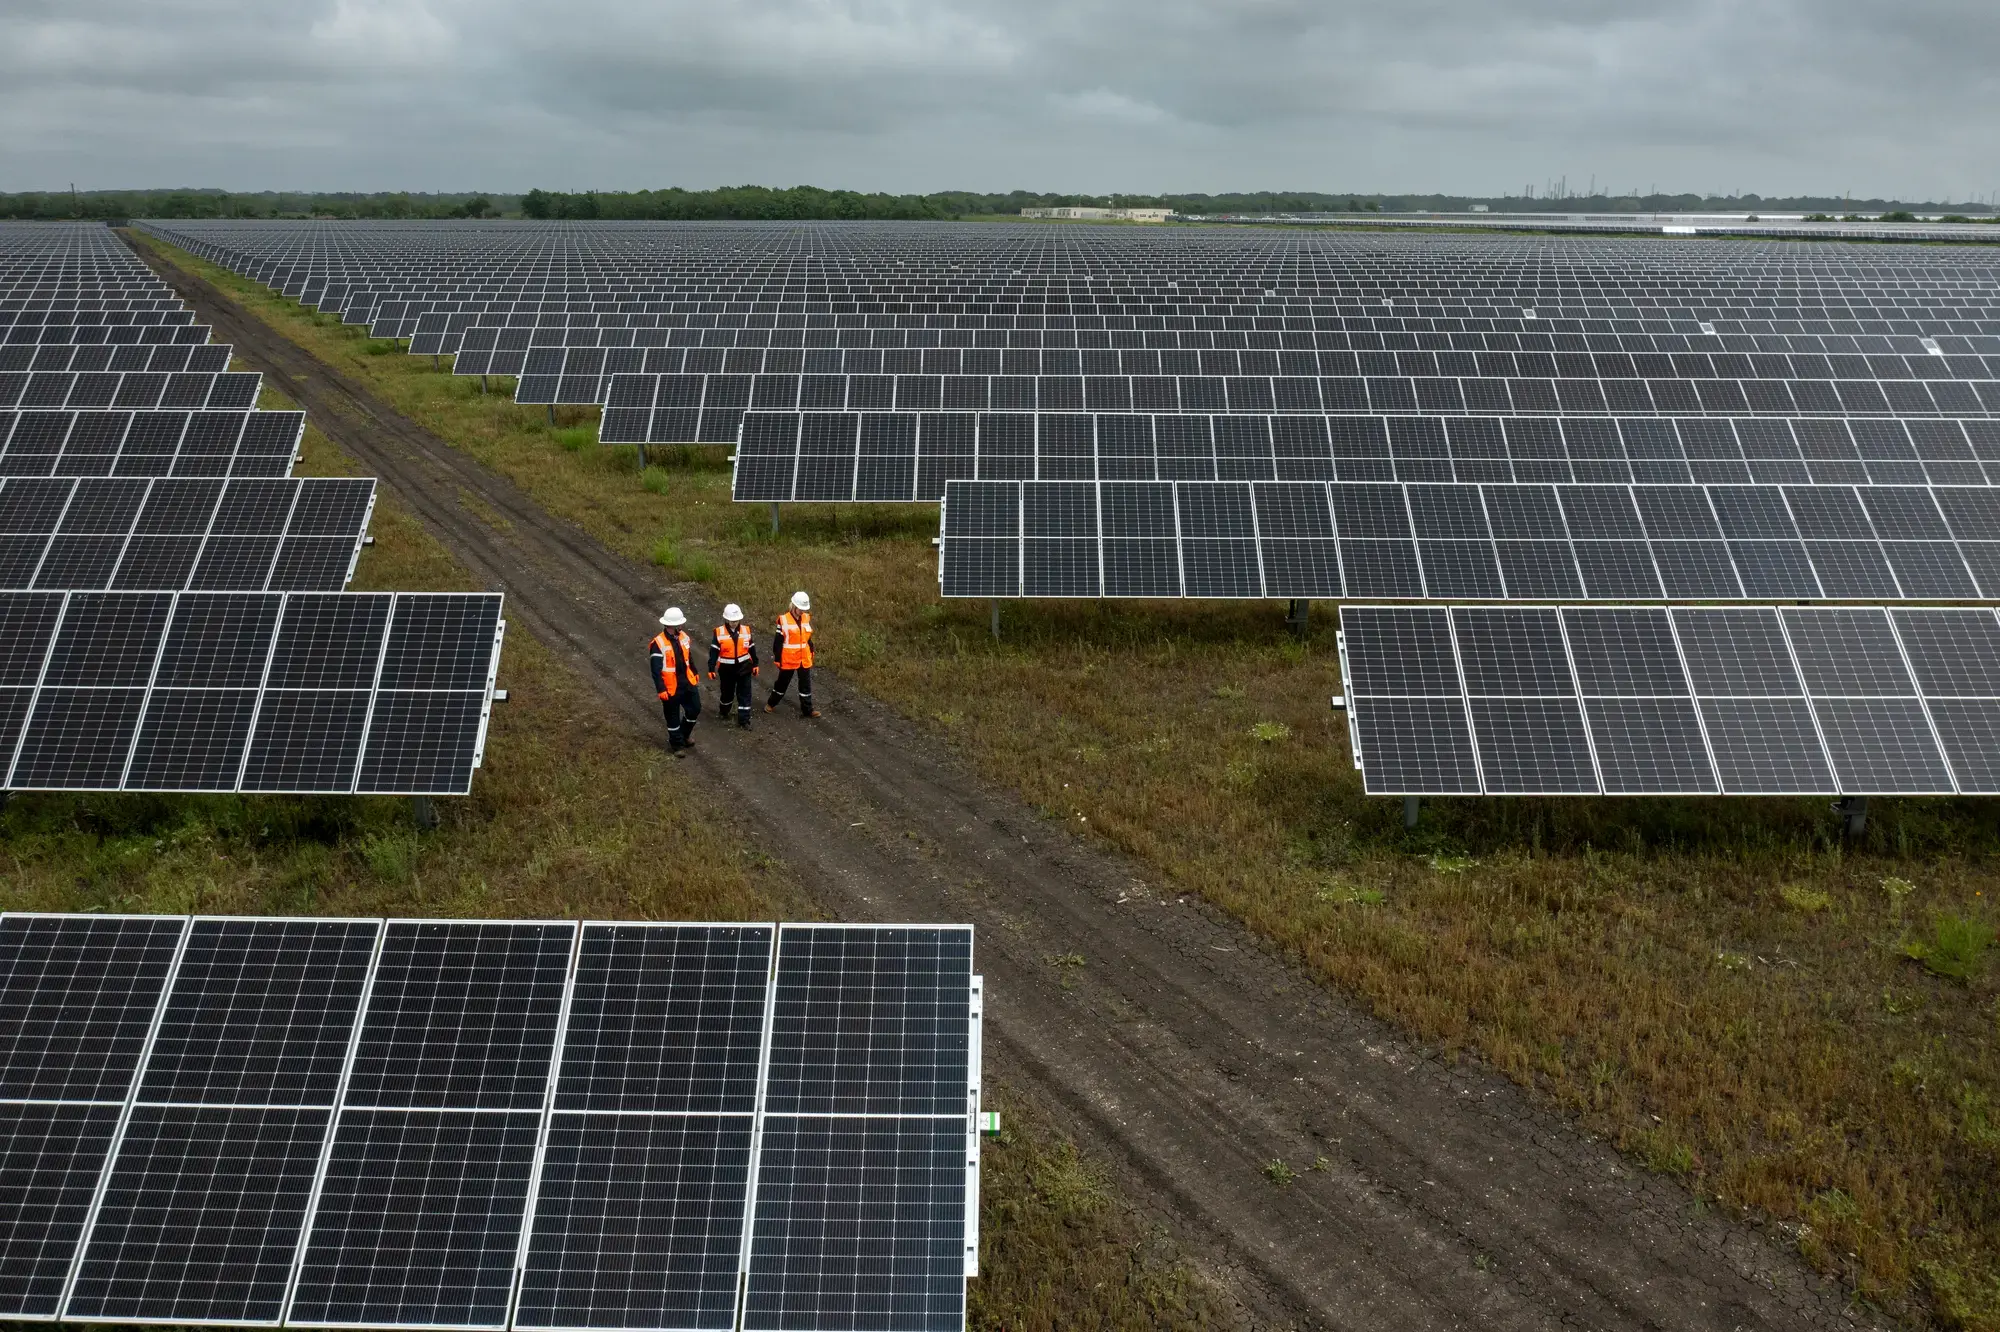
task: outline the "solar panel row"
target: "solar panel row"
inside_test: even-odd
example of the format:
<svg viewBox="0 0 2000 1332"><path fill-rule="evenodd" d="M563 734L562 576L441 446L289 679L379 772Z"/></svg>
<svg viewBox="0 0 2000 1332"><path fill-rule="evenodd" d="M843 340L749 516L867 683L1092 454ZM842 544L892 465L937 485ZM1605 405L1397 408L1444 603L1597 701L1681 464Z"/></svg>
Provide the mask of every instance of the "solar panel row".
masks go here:
<svg viewBox="0 0 2000 1332"><path fill-rule="evenodd" d="M105 344L44 344L34 345L0 345L0 372L80 372L220 373L228 370L234 348L226 344L193 345L188 343L111 345Z"/></svg>
<svg viewBox="0 0 2000 1332"><path fill-rule="evenodd" d="M303 437L304 414L284 411L58 411L0 411L0 475L21 477L72 476L203 476L289 476Z"/></svg>
<svg viewBox="0 0 2000 1332"><path fill-rule="evenodd" d="M14 478L0 478L0 589L339 591L350 579L374 505L374 480L344 478L220 479L132 478Z"/></svg>
<svg viewBox="0 0 2000 1332"><path fill-rule="evenodd" d="M1262 416L752 413L744 415L732 492L738 502L935 501L949 480L1258 480L1367 482L1926 485L1977 486L2000 481L2000 423L1981 421L1881 421L1601 418L1441 418ZM622 422L619 409L609 409L603 428L614 435Z"/></svg>
<svg viewBox="0 0 2000 1332"><path fill-rule="evenodd" d="M1353 754L1370 794L1841 794L2000 794L2000 623L1991 609L1869 608L1411 607L1343 606L1341 646Z"/></svg>
<svg viewBox="0 0 2000 1332"><path fill-rule="evenodd" d="M6 790L149 790L329 793L465 794L482 756L503 629L499 594L140 592L0 592L0 745Z"/></svg>
<svg viewBox="0 0 2000 1332"><path fill-rule="evenodd" d="M961 1329L976 1250L979 1001L968 927L691 925L9 916L0 932L0 1166L19 1187L0 1192L0 1317L257 1325L593 1329Z"/></svg>
<svg viewBox="0 0 2000 1332"><path fill-rule="evenodd" d="M1940 377L1891 380L1790 377L1740 380L1729 378L1622 379L1503 377L1196 375L1113 376L737 373L632 374L618 371L616 362L636 353L589 353L607 363L601 371L535 372L531 362L516 388L516 401L641 409L654 407L853 411L966 411L1417 414L1811 416L1988 416L2000 414L2000 380Z"/></svg>
<svg viewBox="0 0 2000 1332"><path fill-rule="evenodd" d="M256 404L261 382L260 373L168 373L103 371L82 373L62 372L0 373L0 409L214 409L218 410L249 409Z"/></svg>
<svg viewBox="0 0 2000 1332"><path fill-rule="evenodd" d="M2000 492L1992 488L1436 485L1257 482L952 482L948 483L942 518L940 585L944 597L1101 597L1700 600L2000 599Z"/></svg>

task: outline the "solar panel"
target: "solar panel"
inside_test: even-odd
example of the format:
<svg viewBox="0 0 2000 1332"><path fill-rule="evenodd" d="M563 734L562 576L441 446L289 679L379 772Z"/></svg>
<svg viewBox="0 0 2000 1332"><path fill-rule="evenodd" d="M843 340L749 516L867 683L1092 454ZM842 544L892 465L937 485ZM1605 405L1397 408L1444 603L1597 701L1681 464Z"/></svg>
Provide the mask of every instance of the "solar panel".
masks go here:
<svg viewBox="0 0 2000 1332"><path fill-rule="evenodd" d="M780 934L761 1150L753 1166L755 1188L743 1324L746 1329L895 1327L953 1329L963 1326L970 1209L976 1197L976 1137L967 1138L968 1115L977 1116L976 1018L966 998L973 990L970 929L787 925Z"/></svg>
<svg viewBox="0 0 2000 1332"><path fill-rule="evenodd" d="M515 1321L519 1328L732 1328L735 1324L752 1144L764 1043L773 932L769 926L591 925L583 933Z"/></svg>
<svg viewBox="0 0 2000 1332"><path fill-rule="evenodd" d="M1267 482L1079 482L948 481L940 536L940 587L945 597L1384 598L1418 600L1855 600L1985 600L2000 596L2000 493L1986 487L1578 485Z"/></svg>
<svg viewBox="0 0 2000 1332"><path fill-rule="evenodd" d="M963 1327L965 1277L975 1270L979 998L967 927L708 925L54 917L0 918L2 1168L18 1186L0 1195L1 1289L9 1316L240 1325L651 1329Z"/></svg>
<svg viewBox="0 0 2000 1332"><path fill-rule="evenodd" d="M338 591L348 582L375 505L372 479L39 478L0 478L0 589Z"/></svg>
<svg viewBox="0 0 2000 1332"><path fill-rule="evenodd" d="M551 1069L560 1034L576 928L572 924L411 922L392 922L386 934L287 1320L290 1325L390 1325L505 1327Z"/></svg>
<svg viewBox="0 0 2000 1332"><path fill-rule="evenodd" d="M499 594L135 593L137 592L0 592L0 624L14 631L0 663L0 754L7 758L6 789L291 791L464 794L481 760L503 630Z"/></svg>
<svg viewBox="0 0 2000 1332"><path fill-rule="evenodd" d="M52 1319L60 1312L69 1272L95 1203L100 1176L119 1128L182 942L184 920L148 917L56 917L9 913L0 920L0 1175L0 1316Z"/></svg>
<svg viewBox="0 0 2000 1332"><path fill-rule="evenodd" d="M2000 735L1988 727L1996 683L1971 654L2000 640L2000 623L1988 609L1865 608L1413 607L1343 606L1341 647L1353 752L1370 794L1946 794L1990 791Z"/></svg>
<svg viewBox="0 0 2000 1332"><path fill-rule="evenodd" d="M218 1321L277 1324L379 931L374 921L196 919L192 924L74 1281L64 1316L75 1320Z"/></svg>

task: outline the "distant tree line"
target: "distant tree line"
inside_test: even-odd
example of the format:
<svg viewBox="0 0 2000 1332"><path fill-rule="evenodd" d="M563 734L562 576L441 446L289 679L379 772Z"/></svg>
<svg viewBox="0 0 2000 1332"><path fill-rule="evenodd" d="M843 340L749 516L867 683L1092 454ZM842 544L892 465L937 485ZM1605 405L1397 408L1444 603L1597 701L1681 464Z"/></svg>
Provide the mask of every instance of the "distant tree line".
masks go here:
<svg viewBox="0 0 2000 1332"><path fill-rule="evenodd" d="M1478 204L1497 212L1785 211L1833 215L1958 212L1991 213L1985 206L1897 200L1799 197L1669 195L1545 198L1273 192L1223 194L1093 195L1014 191L1003 193L948 191L919 195L748 185L696 191L674 188L628 192L565 192L534 189L523 195L459 193L234 193L215 189L0 193L0 219L242 218L433 219L515 216L544 219L716 220L929 220L1018 215L1023 209L1074 206L1170 208L1185 216L1288 213L1463 212Z"/></svg>
<svg viewBox="0 0 2000 1332"><path fill-rule="evenodd" d="M10 219L245 218L470 218L499 216L516 203L511 196L473 194L228 192L209 188L154 191L80 191L0 193L0 218Z"/></svg>

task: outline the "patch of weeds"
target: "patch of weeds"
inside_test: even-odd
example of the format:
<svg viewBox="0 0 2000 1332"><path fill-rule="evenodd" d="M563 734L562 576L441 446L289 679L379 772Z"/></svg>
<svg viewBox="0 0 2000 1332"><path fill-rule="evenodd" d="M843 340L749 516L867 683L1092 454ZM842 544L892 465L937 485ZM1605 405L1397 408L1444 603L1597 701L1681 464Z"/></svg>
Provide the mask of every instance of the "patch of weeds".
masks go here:
<svg viewBox="0 0 2000 1332"><path fill-rule="evenodd" d="M1046 964L1059 969L1068 969L1079 968L1085 965L1085 959L1082 954L1074 952L1059 954L1050 954L1045 959Z"/></svg>
<svg viewBox="0 0 2000 1332"><path fill-rule="evenodd" d="M1059 1211L1080 1215L1087 1215L1102 1209L1110 1199L1104 1181L1079 1157L1073 1144L1064 1141L1033 1168L1032 1184L1046 1205Z"/></svg>
<svg viewBox="0 0 2000 1332"><path fill-rule="evenodd" d="M1904 954L1921 963L1932 975L1967 984L1983 970L1986 952L1993 940L1993 929L1982 922L1941 912L1935 919L1931 937L1927 940L1912 940L1904 944Z"/></svg>
<svg viewBox="0 0 2000 1332"><path fill-rule="evenodd" d="M363 859L376 878L384 883L395 884L406 882L414 874L419 852L417 838L407 835L382 833L371 835L363 841L360 848Z"/></svg>
<svg viewBox="0 0 2000 1332"><path fill-rule="evenodd" d="M1226 785L1238 790L1246 789L1255 782L1257 775L1257 768L1254 763L1243 759L1235 759L1226 764L1223 775Z"/></svg>
<svg viewBox="0 0 2000 1332"><path fill-rule="evenodd" d="M1326 904L1342 906L1353 905L1380 906L1387 900L1383 891L1339 882L1318 888L1314 895L1315 901Z"/></svg>
<svg viewBox="0 0 2000 1332"><path fill-rule="evenodd" d="M1297 1177L1297 1173L1281 1159L1273 1159L1262 1166L1262 1173L1273 1185L1280 1188L1289 1186Z"/></svg>
<svg viewBox="0 0 2000 1332"><path fill-rule="evenodd" d="M843 655L851 661L863 664L879 660L887 649L883 638L873 631L862 629L848 634L843 644Z"/></svg>
<svg viewBox="0 0 2000 1332"><path fill-rule="evenodd" d="M1430 855L1429 864L1434 872L1442 874L1462 874L1475 867L1479 863L1475 858L1467 855L1438 852Z"/></svg>
<svg viewBox="0 0 2000 1332"><path fill-rule="evenodd" d="M1314 1172L1325 1172L1330 1170L1331 1163L1327 1157L1323 1155L1319 1155L1315 1159L1310 1168Z"/></svg>
<svg viewBox="0 0 2000 1332"><path fill-rule="evenodd" d="M1284 741L1292 735L1291 728L1283 722L1269 721L1260 721L1249 727L1249 733L1253 738L1266 743L1274 743Z"/></svg>
<svg viewBox="0 0 2000 1332"><path fill-rule="evenodd" d="M598 444L595 425L580 425L555 429L551 433L558 445L568 452L579 453Z"/></svg>
<svg viewBox="0 0 2000 1332"><path fill-rule="evenodd" d="M695 582L712 582L716 575L716 569L712 560L705 555L686 549L676 535L669 534L659 539L652 548L651 559L655 565L680 574Z"/></svg>
<svg viewBox="0 0 2000 1332"><path fill-rule="evenodd" d="M363 349L365 355L373 357L386 356L400 353L402 348L399 342L389 339L370 339L364 344Z"/></svg>
<svg viewBox="0 0 2000 1332"><path fill-rule="evenodd" d="M1718 966L1725 970L1748 970L1751 966L1751 960L1747 954L1732 951L1720 950L1713 955Z"/></svg>
<svg viewBox="0 0 2000 1332"><path fill-rule="evenodd" d="M1961 1114L1960 1134L1968 1145L1987 1152L2000 1152L2000 1117L1996 1117L1990 1098L1986 1093L1969 1083L1960 1085L1959 1106Z"/></svg>
<svg viewBox="0 0 2000 1332"><path fill-rule="evenodd" d="M1809 1213L1816 1224L1826 1228L1836 1223L1853 1223L1861 1220L1861 1210L1853 1198L1843 1190L1836 1188L1823 1191L1815 1196L1808 1206Z"/></svg>
<svg viewBox="0 0 2000 1332"><path fill-rule="evenodd" d="M1915 890L1915 885L1906 879L1892 876L1881 879L1881 887L1889 899L1892 919L1901 920L1904 902Z"/></svg>
<svg viewBox="0 0 2000 1332"><path fill-rule="evenodd" d="M1680 1177L1686 1177L1694 1172L1697 1164L1696 1156L1690 1147L1675 1140L1664 1131L1655 1129L1642 1133L1638 1141L1639 1152L1648 1169L1658 1174Z"/></svg>
<svg viewBox="0 0 2000 1332"><path fill-rule="evenodd" d="M1818 911L1823 911L1833 905L1833 899L1816 888L1810 888L1798 883L1778 884L1778 898L1793 910L1802 912L1809 916Z"/></svg>
<svg viewBox="0 0 2000 1332"><path fill-rule="evenodd" d="M1923 1003L1922 996L1917 994L1900 994L1889 987L1884 987L1882 994L1882 1001L1885 1012L1892 1016L1902 1016L1920 1010Z"/></svg>
<svg viewBox="0 0 2000 1332"><path fill-rule="evenodd" d="M1214 687L1212 691L1214 697L1219 700L1240 700L1246 697L1246 692L1242 687L1228 684L1222 684Z"/></svg>
<svg viewBox="0 0 2000 1332"><path fill-rule="evenodd" d="M655 465L649 465L640 472L640 481L642 488L651 493L664 496L671 491L671 475L664 469Z"/></svg>

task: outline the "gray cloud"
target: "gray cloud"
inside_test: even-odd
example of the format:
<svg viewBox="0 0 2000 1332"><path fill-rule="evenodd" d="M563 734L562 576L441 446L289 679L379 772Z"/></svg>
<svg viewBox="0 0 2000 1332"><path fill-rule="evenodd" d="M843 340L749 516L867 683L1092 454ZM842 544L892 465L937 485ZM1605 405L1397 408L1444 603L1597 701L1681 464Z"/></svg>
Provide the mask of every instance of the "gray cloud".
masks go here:
<svg viewBox="0 0 2000 1332"><path fill-rule="evenodd" d="M1559 175L1616 188L1961 197L2000 190L2000 6L1950 0L1403 0L1393 5L1274 0L362 0L12 0L0 19L0 189L206 184L237 188L626 188L754 182L882 189L1341 190L1512 192Z"/></svg>

